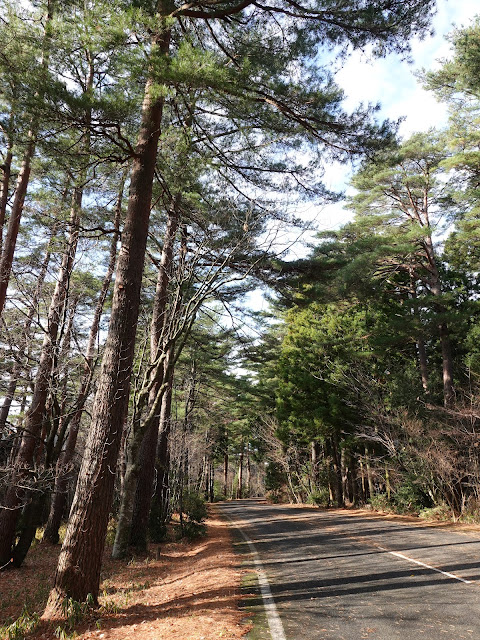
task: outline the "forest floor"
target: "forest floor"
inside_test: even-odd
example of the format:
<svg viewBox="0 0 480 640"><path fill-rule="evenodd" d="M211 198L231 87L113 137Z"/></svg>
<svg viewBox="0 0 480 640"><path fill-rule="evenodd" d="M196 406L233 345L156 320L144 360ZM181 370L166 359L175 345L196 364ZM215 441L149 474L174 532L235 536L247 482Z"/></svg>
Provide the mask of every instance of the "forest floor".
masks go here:
<svg viewBox="0 0 480 640"><path fill-rule="evenodd" d="M52 626L40 621L33 633L27 633L25 623L14 638L53 640L58 637L82 640L207 640L235 640L244 637L250 627L239 608L240 586L244 571L240 568L241 558L234 553L228 524L218 516L214 507L208 520L206 537L191 541L170 542L153 548L150 557L133 559L128 562L114 561L106 556L102 574L100 610L80 616L74 625L64 624L60 629L58 622ZM59 548L39 544L31 551L22 569L0 573L0 627L20 616L24 607L31 613L43 611L51 586Z"/></svg>

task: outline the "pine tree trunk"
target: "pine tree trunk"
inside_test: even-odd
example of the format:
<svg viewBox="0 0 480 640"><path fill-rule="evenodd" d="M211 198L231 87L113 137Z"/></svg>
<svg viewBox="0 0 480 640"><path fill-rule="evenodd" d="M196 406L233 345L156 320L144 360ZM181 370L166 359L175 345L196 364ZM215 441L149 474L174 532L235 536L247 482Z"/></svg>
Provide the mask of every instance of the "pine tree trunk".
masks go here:
<svg viewBox="0 0 480 640"><path fill-rule="evenodd" d="M3 313L13 262L18 234L30 177L32 160L34 156L36 144L36 134L38 127L35 116L33 115L27 137L27 142L23 157L21 168L17 178L14 199L11 208L5 243L1 251L0 264L0 318ZM53 15L53 8L54 0L48 0L46 14L44 18L44 36L41 66L46 75L48 63L50 36L49 28ZM8 183L2 186L2 200L8 196ZM2 223L2 234L3 232L3 221ZM0 542L0 550L2 546Z"/></svg>
<svg viewBox="0 0 480 640"><path fill-rule="evenodd" d="M356 460L354 454L350 451L349 458L349 463L350 471L349 476L350 484L350 492L352 504L355 506L358 504L358 496L357 473L357 469Z"/></svg>
<svg viewBox="0 0 480 640"><path fill-rule="evenodd" d="M417 348L422 385L425 393L429 393L429 383L428 364L424 339L419 337L417 340Z"/></svg>
<svg viewBox="0 0 480 640"><path fill-rule="evenodd" d="M0 194L0 259L3 249L3 232L6 216L11 173L11 168L13 157L11 136L9 136L6 150L5 161L3 165L3 176ZM13 114L10 117L10 128L12 127L13 121Z"/></svg>
<svg viewBox="0 0 480 640"><path fill-rule="evenodd" d="M7 291L9 282L20 224L31 171L31 164L35 149L35 141L32 134L30 134L19 175L17 179L15 194L10 214L4 246L0 261L0 316L2 315L5 304Z"/></svg>
<svg viewBox="0 0 480 640"><path fill-rule="evenodd" d="M338 437L336 434L334 434L331 442L332 446L333 462L335 477L335 491L337 506L340 507L344 507L343 488L342 466L341 461L341 454L339 450Z"/></svg>
<svg viewBox="0 0 480 640"><path fill-rule="evenodd" d="M209 499L212 504L215 500L214 483L214 471L215 473L213 461L210 461L209 470Z"/></svg>
<svg viewBox="0 0 480 640"><path fill-rule="evenodd" d="M31 326L33 319L38 311L38 305L42 291L51 256L51 249L52 241L56 233L56 227L54 227L40 271L38 276L34 294L24 326L22 334L21 344L26 351ZM0 411L0 432L4 431L12 403L15 396L16 387L20 376L22 372L22 365L18 359L14 366L2 407Z"/></svg>
<svg viewBox="0 0 480 640"><path fill-rule="evenodd" d="M84 369L75 404L75 412L71 418L70 427L63 452L59 455L58 459L54 490L48 519L44 534L43 539L53 544L58 543L59 537L58 533L67 500L68 488L72 475L72 462L75 452L76 444L85 402L89 393L92 379L97 338L104 306L110 287L115 265L117 253L117 246L120 233L120 226L123 192L125 181L125 175L121 182L115 211L114 224L114 230L111 244L107 271L104 277L91 324L85 357Z"/></svg>
<svg viewBox="0 0 480 640"><path fill-rule="evenodd" d="M97 601L102 557L113 493L117 460L127 408L139 310L141 285L148 232L152 192L164 98L158 97L153 80L148 80L146 88L140 132L131 174L129 202L117 267L110 324L84 457L70 514L69 522L56 573L54 587L50 595L46 616L60 610L65 596L84 602L89 594ZM159 54L165 58L169 50L170 32L166 30L156 37Z"/></svg>
<svg viewBox="0 0 480 640"><path fill-rule="evenodd" d="M370 499L372 499L375 495L373 478L370 463L369 452L367 447L365 445L365 463L367 475L368 490Z"/></svg>
<svg viewBox="0 0 480 640"><path fill-rule="evenodd" d="M146 548L148 513L141 516L143 530L139 533L134 501L138 499L150 509L150 500L146 495L140 495L136 488L138 481L142 486L142 494L147 490L151 497L161 408L153 416L147 429L141 423L130 441L127 441L127 459L134 468L134 472L130 472L128 463L122 491L120 513L115 542L112 554L115 558L123 557L127 552L129 542L136 539L141 547ZM173 346L165 346L166 337L168 290L172 271L174 246L180 219L180 196L178 193L173 199L169 210L157 282L151 326L151 363L153 367L152 376L153 383L149 396L148 414L150 414L155 403L160 407L159 394L165 393L167 386L166 378L173 359ZM166 358L162 366L162 376L157 372L155 365L161 356ZM135 519L135 533L131 525ZM148 473L151 478L145 478Z"/></svg>
<svg viewBox="0 0 480 640"><path fill-rule="evenodd" d="M340 457L341 468L342 486L342 499L344 504L348 504L350 501L349 495L348 480L348 476L347 457L346 452L344 447L342 447Z"/></svg>
<svg viewBox="0 0 480 640"><path fill-rule="evenodd" d="M173 385L173 377L171 374L168 380L168 386L163 398L160 418L159 437L156 466L157 472L157 484L155 493L153 500L155 504L154 515L156 522L150 519L150 528L157 530L160 528L163 532L167 523L170 510L170 486L169 482L170 462L170 449L169 445L171 429L171 412Z"/></svg>
<svg viewBox="0 0 480 640"><path fill-rule="evenodd" d="M59 327L66 301L69 283L74 261L78 239L78 225L82 194L81 190L76 189L74 193L70 224L71 230L67 247L64 253L57 282L48 313L47 330L42 346L38 368L35 379L34 389L30 408L26 416L20 446L5 499L5 507L0 514L0 566L7 564L12 554L16 526L22 505L26 497L25 487L33 468L35 448L40 444L52 368L54 360Z"/></svg>
<svg viewBox="0 0 480 640"><path fill-rule="evenodd" d="M440 321L438 326L439 332L442 356L442 367L443 387L444 403L447 408L454 403L455 397L455 391L453 383L453 360L451 351L450 336L446 321ZM440 277L437 266L435 253L433 245L432 238L429 236L424 239L425 248L430 267L430 285L432 294L436 297L442 297L442 289ZM438 310L441 314L445 312L444 304L438 303Z"/></svg>
<svg viewBox="0 0 480 640"><path fill-rule="evenodd" d="M367 490L363 462L361 458L359 460L360 471L361 485L361 500L363 504L365 504L367 499Z"/></svg>
<svg viewBox="0 0 480 640"><path fill-rule="evenodd" d="M244 456L243 445L242 443L242 448L240 454L239 459L238 490L237 494L239 499L243 499L243 460Z"/></svg>
<svg viewBox="0 0 480 640"><path fill-rule="evenodd" d="M223 480L223 484L224 486L223 493L226 500L228 497L228 477L229 463L229 459L228 452L224 454Z"/></svg>

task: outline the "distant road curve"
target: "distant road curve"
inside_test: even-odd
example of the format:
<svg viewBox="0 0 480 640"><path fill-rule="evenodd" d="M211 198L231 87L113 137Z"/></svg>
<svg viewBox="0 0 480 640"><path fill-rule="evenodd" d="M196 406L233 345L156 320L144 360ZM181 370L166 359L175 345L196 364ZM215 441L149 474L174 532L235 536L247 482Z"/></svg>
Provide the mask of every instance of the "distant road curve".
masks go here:
<svg viewBox="0 0 480 640"><path fill-rule="evenodd" d="M480 640L480 532L458 532L451 529L357 514L351 511L338 510L328 511L290 505L271 505L262 500L250 499L220 503L219 508L253 545L258 555L257 567L268 585L267 589L260 584L268 608L279 616L281 623L270 627L273 640L418 640Z"/></svg>

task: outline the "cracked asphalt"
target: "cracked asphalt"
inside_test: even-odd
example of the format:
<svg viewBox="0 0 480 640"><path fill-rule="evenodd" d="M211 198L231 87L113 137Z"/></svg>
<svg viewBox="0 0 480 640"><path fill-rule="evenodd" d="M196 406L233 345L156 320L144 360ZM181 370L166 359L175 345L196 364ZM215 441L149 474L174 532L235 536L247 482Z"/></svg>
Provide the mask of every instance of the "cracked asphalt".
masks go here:
<svg viewBox="0 0 480 640"><path fill-rule="evenodd" d="M268 578L273 596L288 640L442 640L480 639L480 532L457 532L452 529L362 515L340 510L327 511L289 505L272 505L256 499L219 503L220 510L235 522L255 545Z"/></svg>

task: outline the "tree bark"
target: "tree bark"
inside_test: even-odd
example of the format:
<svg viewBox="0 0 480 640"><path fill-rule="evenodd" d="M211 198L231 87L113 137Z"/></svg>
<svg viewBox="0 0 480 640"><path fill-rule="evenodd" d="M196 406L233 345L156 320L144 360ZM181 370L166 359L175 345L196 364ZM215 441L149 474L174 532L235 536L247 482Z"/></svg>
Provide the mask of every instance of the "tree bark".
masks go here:
<svg viewBox="0 0 480 640"><path fill-rule="evenodd" d="M49 390L51 372L57 346L58 332L68 293L68 286L73 266L78 239L78 226L82 195L82 189L75 189L73 199L70 222L70 234L66 250L63 255L61 267L48 312L47 329L42 346L30 409L26 416L20 446L5 499L5 507L0 514L0 566L7 565L12 555L12 547L14 543L15 529L26 494L26 487L33 470L35 448L41 441L42 429Z"/></svg>
<svg viewBox="0 0 480 640"><path fill-rule="evenodd" d="M8 139L7 148L5 157L5 161L3 165L3 176L0 194L0 259L3 249L3 231L5 222L11 173L11 167L13 158L11 137L9 134ZM13 123L13 116L11 113L10 120L10 130Z"/></svg>
<svg viewBox="0 0 480 640"><path fill-rule="evenodd" d="M368 490L370 499L372 499L375 494L374 489L374 485L370 462L369 453L367 446L365 446L365 463L367 475Z"/></svg>
<svg viewBox="0 0 480 640"><path fill-rule="evenodd" d="M239 458L239 465L238 482L238 486L237 495L239 499L243 499L243 466L244 450L244 446L242 442L242 446Z"/></svg>
<svg viewBox="0 0 480 640"><path fill-rule="evenodd" d="M453 405L455 398L455 391L453 381L453 360L451 350L450 335L446 321L441 320L438 325L442 356L442 367L444 406L448 407ZM430 285L432 294L439 299L442 295L442 289L440 276L438 270L435 253L431 236L429 235L424 240L425 249L429 263L430 277ZM444 304L438 303L438 311L441 313L445 312Z"/></svg>
<svg viewBox="0 0 480 640"><path fill-rule="evenodd" d="M132 426L132 436L127 442L126 454L127 468L122 489L121 506L114 547L112 553L115 559L126 555L132 537L138 541L137 549L146 549L148 514L141 514L143 530L139 533L137 521L134 533L132 527L133 518L140 514L135 514L135 499L140 500L144 509L148 503L149 509L155 463L155 458L161 409L158 395L166 391L166 377L169 373L169 367L173 365L173 346L167 346L165 333L167 322L168 288L170 282L173 265L173 256L175 241L180 220L180 195L176 194L169 208L161 259L158 273L150 333L152 374L151 379L152 385L149 396L148 414L150 414L155 403L160 407L159 411L154 414L147 429L141 424ZM156 364L161 356L165 357L160 376ZM135 490L140 476L143 476L141 480L142 494ZM145 478L148 473L151 478Z"/></svg>
<svg viewBox="0 0 480 640"><path fill-rule="evenodd" d="M97 603L102 558L109 515L113 494L116 466L124 421L127 413L130 383L140 302L140 293L148 232L153 183L164 102L163 96L159 96L152 78L147 81L142 112L141 126L131 173L129 202L118 260L109 329L84 457L70 514L69 522L46 612L47 617L60 609L65 596L84 602L90 593ZM154 38L152 55L168 56L170 31L166 28Z"/></svg>
<svg viewBox="0 0 480 640"><path fill-rule="evenodd" d="M58 532L66 505L68 486L72 476L71 466L75 451L77 439L85 402L89 393L93 374L96 343L105 301L110 287L115 265L117 253L117 246L120 233L120 227L123 193L125 181L125 175L121 182L115 211L113 236L110 248L109 261L97 302L88 338L83 374L75 404L75 409L71 419L70 426L64 449L58 458L54 490L48 519L44 534L43 539L53 544L58 543L59 537Z"/></svg>
<svg viewBox="0 0 480 640"><path fill-rule="evenodd" d="M229 458L228 453L227 451L224 455L223 479L223 483L224 487L223 492L226 500L228 497L228 480Z"/></svg>
<svg viewBox="0 0 480 640"><path fill-rule="evenodd" d="M31 169L31 164L35 149L35 141L31 132L24 155L21 168L17 180L14 199L10 214L5 242L0 261L0 316L2 315L5 304L7 291L9 283L20 223L23 211L25 197L27 192Z"/></svg>
<svg viewBox="0 0 480 640"><path fill-rule="evenodd" d="M159 437L157 452L156 471L157 469L157 480L155 493L150 502L154 504L150 521L150 531L160 532L164 532L170 511L170 486L169 482L170 460L170 449L169 445L171 429L171 412L173 385L173 370L169 376L167 389L163 398L160 418ZM148 514L145 503L141 518L148 517Z"/></svg>
<svg viewBox="0 0 480 640"><path fill-rule="evenodd" d="M331 440L332 450L333 463L335 476L335 490L337 506L341 508L345 506L344 502L343 491L343 480L342 473L341 454L339 450L338 436L334 433Z"/></svg>
<svg viewBox="0 0 480 640"><path fill-rule="evenodd" d="M57 229L57 225L54 225L47 248L46 252L37 280L36 286L25 323L23 329L20 344L25 354L28 353L28 342L31 326L36 313L38 312L38 305L43 289L44 283L51 257L51 251L53 240L56 234ZM19 358L15 363L0 412L0 432L4 431L14 397L19 378L22 372L22 364Z"/></svg>
<svg viewBox="0 0 480 640"><path fill-rule="evenodd" d="M27 136L27 142L20 171L17 179L15 193L10 215L5 242L0 259L0 318L3 313L11 273L18 234L30 177L32 160L35 152L38 125L36 115L31 117L30 129ZM48 0L44 26L44 38L41 64L45 72L47 71L49 50L48 52L50 37L49 31L53 13L54 0ZM2 199L8 196L8 182L2 186ZM6 173L3 175L5 181ZM2 223L2 234L3 232L3 221Z"/></svg>

